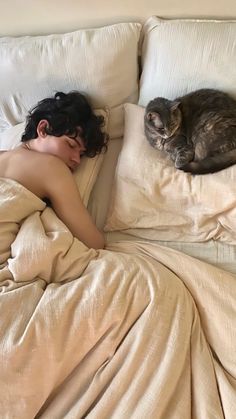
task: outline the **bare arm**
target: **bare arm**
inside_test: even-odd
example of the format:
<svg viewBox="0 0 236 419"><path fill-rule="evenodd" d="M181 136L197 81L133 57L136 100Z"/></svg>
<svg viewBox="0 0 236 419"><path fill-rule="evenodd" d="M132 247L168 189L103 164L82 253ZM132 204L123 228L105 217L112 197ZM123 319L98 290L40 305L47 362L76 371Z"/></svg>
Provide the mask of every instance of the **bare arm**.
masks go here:
<svg viewBox="0 0 236 419"><path fill-rule="evenodd" d="M105 243L103 235L96 227L90 215L82 202L76 183L72 174L67 166L60 160L54 157L49 157L50 163L45 172L44 178L45 190L45 196L50 199L52 206L58 217L62 220L72 233L76 237L83 242L86 246L91 247L96 249L103 248Z"/></svg>

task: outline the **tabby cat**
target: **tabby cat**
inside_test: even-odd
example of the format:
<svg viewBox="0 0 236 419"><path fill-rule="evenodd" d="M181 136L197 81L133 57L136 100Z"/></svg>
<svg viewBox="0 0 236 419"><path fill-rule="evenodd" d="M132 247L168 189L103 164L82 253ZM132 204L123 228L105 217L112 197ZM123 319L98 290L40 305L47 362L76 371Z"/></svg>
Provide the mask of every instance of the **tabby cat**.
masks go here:
<svg viewBox="0 0 236 419"><path fill-rule="evenodd" d="M195 174L203 174L216 172L232 165L236 163L236 100L231 97L227 94L218 90L210 89L200 89L178 98L172 101L164 98L158 97L149 102L145 110L144 124L145 130L145 134L151 146L159 150L164 150L174 162L176 168Z"/></svg>

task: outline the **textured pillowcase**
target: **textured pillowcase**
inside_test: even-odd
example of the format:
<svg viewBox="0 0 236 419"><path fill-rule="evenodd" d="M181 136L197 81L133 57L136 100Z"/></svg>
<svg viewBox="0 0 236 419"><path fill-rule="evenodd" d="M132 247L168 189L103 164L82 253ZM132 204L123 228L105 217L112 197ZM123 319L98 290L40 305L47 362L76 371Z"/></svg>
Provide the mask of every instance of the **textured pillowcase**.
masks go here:
<svg viewBox="0 0 236 419"><path fill-rule="evenodd" d="M176 169L171 161L162 153L152 148L144 136L144 108L137 105L127 104L125 108L125 130L123 146L118 160L112 192L111 202L105 227L105 231L124 231L137 237L155 240L191 242L203 242L211 239L224 241L236 245L236 165L217 173L199 176L193 176Z"/></svg>
<svg viewBox="0 0 236 419"><path fill-rule="evenodd" d="M95 182L97 178L104 158L104 154L97 155L93 158L83 157L77 170L73 173L84 204L86 207L88 204L89 198ZM0 134L0 149L4 150L13 149L21 143L21 137L24 131L25 121L6 130ZM108 110L95 110L95 114L104 116L104 125L103 130L107 131L109 115Z"/></svg>
<svg viewBox="0 0 236 419"><path fill-rule="evenodd" d="M112 189L114 175L118 157L121 149L122 143L123 138L116 138L109 142L107 151L104 158L100 172L89 199L88 209L94 221L99 229L103 230L106 220L106 218L110 202L110 198Z"/></svg>
<svg viewBox="0 0 236 419"><path fill-rule="evenodd" d="M120 23L114 25L93 29L83 29L72 33L43 36L6 37L0 38L0 132L11 126L24 121L27 112L41 99L51 96L57 91L67 92L71 90L79 90L89 98L93 108L102 108L106 106L111 108L109 130L110 137L120 136L123 132L123 103L128 102L137 103L138 95L138 46L141 24L137 23Z"/></svg>
<svg viewBox="0 0 236 419"><path fill-rule="evenodd" d="M141 60L142 62L142 71L140 83L140 91L139 104L145 107L148 102L156 96L160 96L172 99L197 89L207 87L215 88L226 91L236 97L236 73L235 69L236 55L236 21L198 20L165 20L154 17L150 17L144 25L141 38L142 42Z"/></svg>

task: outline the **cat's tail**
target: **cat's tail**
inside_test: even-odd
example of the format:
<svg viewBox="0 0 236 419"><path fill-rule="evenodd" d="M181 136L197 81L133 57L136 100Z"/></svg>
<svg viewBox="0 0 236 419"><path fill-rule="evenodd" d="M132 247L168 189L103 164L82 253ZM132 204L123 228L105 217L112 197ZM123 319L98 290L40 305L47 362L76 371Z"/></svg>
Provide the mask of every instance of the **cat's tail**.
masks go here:
<svg viewBox="0 0 236 419"><path fill-rule="evenodd" d="M181 170L194 174L201 174L214 173L226 168L234 164L236 164L236 149L231 150L225 153L216 155L211 157L208 157L202 160L197 162L193 161L180 168Z"/></svg>

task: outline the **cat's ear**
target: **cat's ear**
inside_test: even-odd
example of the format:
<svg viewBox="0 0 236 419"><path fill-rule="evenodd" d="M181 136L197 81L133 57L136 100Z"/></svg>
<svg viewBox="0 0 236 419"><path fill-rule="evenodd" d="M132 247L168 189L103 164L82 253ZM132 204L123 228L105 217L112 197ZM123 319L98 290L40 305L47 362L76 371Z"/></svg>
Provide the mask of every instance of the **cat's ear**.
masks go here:
<svg viewBox="0 0 236 419"><path fill-rule="evenodd" d="M146 116L148 120L148 121L152 121L156 127L162 127L163 125L163 123L162 123L160 114L157 112L149 111L151 112L148 112Z"/></svg>
<svg viewBox="0 0 236 419"><path fill-rule="evenodd" d="M171 104L171 110L173 111L177 109L181 102L179 101L173 101Z"/></svg>

